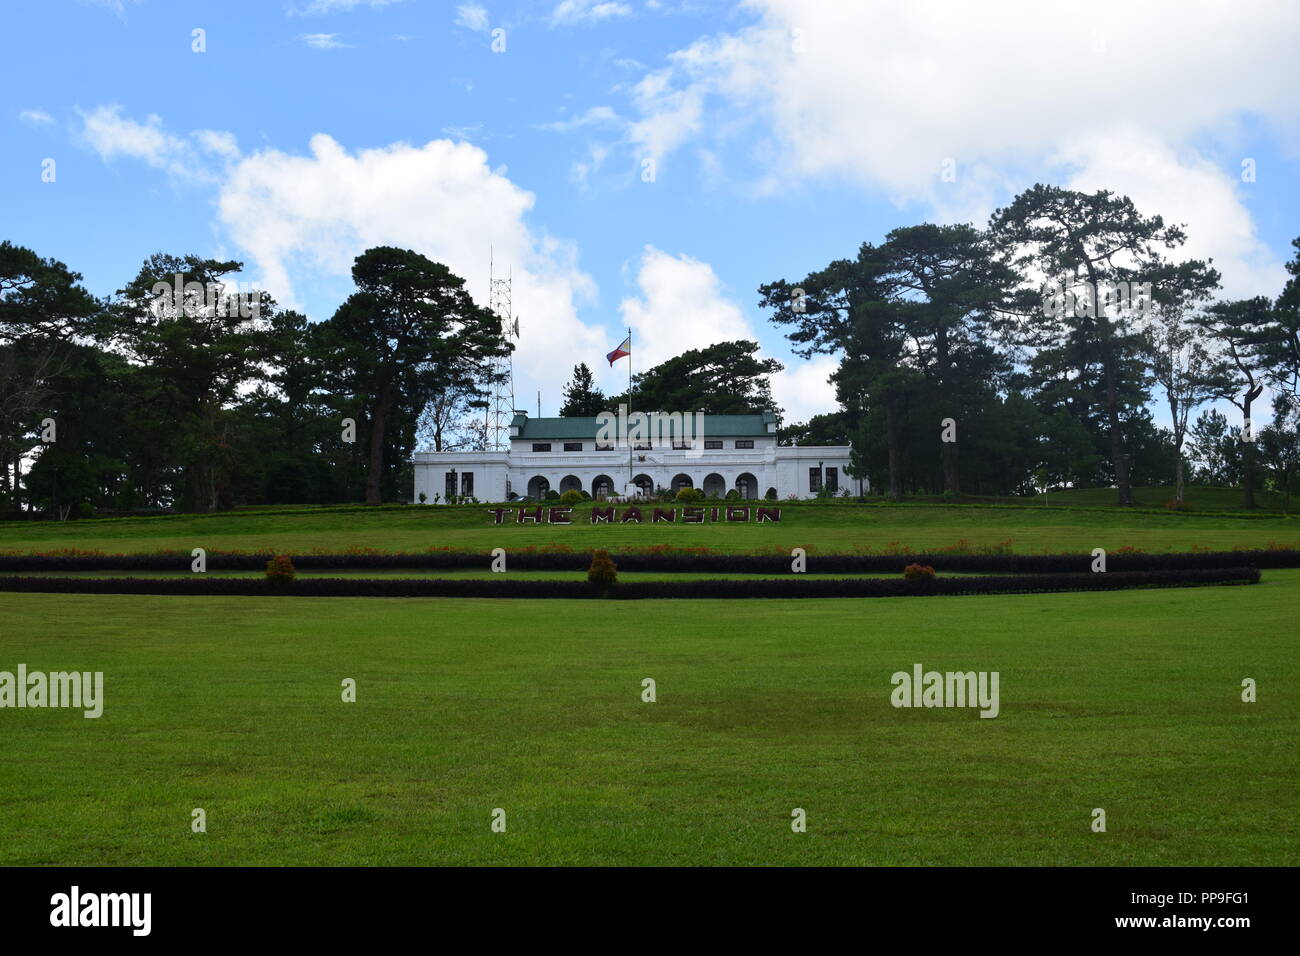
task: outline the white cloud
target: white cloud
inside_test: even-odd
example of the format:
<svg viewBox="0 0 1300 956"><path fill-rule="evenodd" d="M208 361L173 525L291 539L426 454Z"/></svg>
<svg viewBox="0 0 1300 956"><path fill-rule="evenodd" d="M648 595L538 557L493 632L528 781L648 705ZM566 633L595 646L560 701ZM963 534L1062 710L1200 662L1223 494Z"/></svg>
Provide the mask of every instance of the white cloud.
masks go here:
<svg viewBox="0 0 1300 956"><path fill-rule="evenodd" d="M124 21L127 19L125 15L127 0L80 0L80 2L86 5L100 7L107 9L112 12L120 19ZM139 4L142 0L129 0L130 3Z"/></svg>
<svg viewBox="0 0 1300 956"><path fill-rule="evenodd" d="M788 423L805 422L815 415L836 411L839 407L834 387L828 380L838 368L840 360L838 356L817 356L808 360L794 359L786 363L786 369L772 377L772 391L777 403L785 412L783 420Z"/></svg>
<svg viewBox="0 0 1300 956"><path fill-rule="evenodd" d="M188 178L195 176L198 172L191 162L186 143L183 139L164 131L160 117L150 114L143 123L122 115L121 105L104 105L88 113L78 110L83 120L82 136L105 162L120 157L137 159L177 177Z"/></svg>
<svg viewBox="0 0 1300 956"><path fill-rule="evenodd" d="M238 158L239 151L234 134L225 131L197 130L187 138L169 132L163 128L162 119L154 114L148 115L143 123L122 115L122 106L113 104L100 106L89 112L77 110L83 121L80 137L107 162L117 158L136 159L182 180L211 181L217 173L206 160L205 152L220 163Z"/></svg>
<svg viewBox="0 0 1300 956"><path fill-rule="evenodd" d="M647 244L637 264L636 280L641 296L626 298L619 304L625 326L632 328L635 368L640 372L684 351L703 348L722 341L757 340L755 329L740 306L728 296L711 265L686 255L671 255ZM772 377L773 394L789 421L802 421L815 414L836 409L834 390L825 380L838 364L837 358L823 357L810 362L795 358L785 362L786 369ZM602 382L610 391L626 386L607 369Z"/></svg>
<svg viewBox="0 0 1300 956"><path fill-rule="evenodd" d="M375 9L386 7L403 1L401 0L312 0L302 7L296 7L289 10L289 15L317 15L349 12L359 7L363 6Z"/></svg>
<svg viewBox="0 0 1300 956"><path fill-rule="evenodd" d="M476 302L488 303L489 255L494 257L498 277L512 273L514 312L520 319L521 335L514 359L519 407L532 406L539 388L552 411L558 405L560 390L578 360L594 366L612 346L604 329L586 325L577 317L577 304L595 299L594 283L579 268L574 244L537 233L526 220L536 198L489 165L486 152L470 144L435 139L419 147L401 143L351 153L328 135L316 134L307 156L268 150L248 156L231 168L218 197L218 216L261 274L261 284L286 305L294 304L301 288L326 284L348 291L353 258L366 248L382 244L410 248L443 263L464 279Z"/></svg>
<svg viewBox="0 0 1300 956"><path fill-rule="evenodd" d="M1101 145L1130 140L1137 150L1161 152L1161 166L1183 183L1208 182L1207 160L1187 148L1211 136L1235 175L1250 117L1294 155L1300 153L1300 88L1293 53L1300 44L1300 7L1289 0L1221 4L1210 0L1097 0L1086 8L1063 4L1026 5L1017 0L845 3L834 0L748 0L757 22L738 31L704 38L670 55L666 66L646 75L631 91L637 117L626 140L637 156L663 157L684 146L718 144L743 127L746 154L731 161L757 164L757 189L774 193L810 180L839 179L902 203L927 202L943 220L982 220L1008 192L1073 171L1052 166L1062 160L1093 163L1077 177L1126 194L1148 189L1146 166L1122 163L1102 154ZM1242 193L1226 187L1231 176L1219 176L1213 203L1205 196L1195 228L1206 231L1225 270L1239 262L1252 280L1261 266ZM956 182L942 181L943 162L955 163ZM1144 211L1180 218L1176 210L1152 206Z"/></svg>
<svg viewBox="0 0 1300 956"><path fill-rule="evenodd" d="M553 25L565 25L583 23L593 23L632 15L633 11L627 4L619 2L597 2L597 0L563 0L552 10L551 21Z"/></svg>
<svg viewBox="0 0 1300 956"><path fill-rule="evenodd" d="M47 126L56 124L54 118L48 113L42 110L24 110L19 113L19 119L26 124L33 126Z"/></svg>
<svg viewBox="0 0 1300 956"><path fill-rule="evenodd" d="M1288 276L1270 249L1260 239L1246 205L1248 186L1219 166L1188 149L1177 154L1168 145L1138 131L1118 131L1112 135L1094 137L1062 149L1058 159L1077 168L1065 186L1089 192L1123 183L1123 191L1145 215L1158 212L1168 224L1186 224L1187 242L1174 254L1181 258L1209 258L1222 274L1222 297L1243 298L1262 293L1276 294Z"/></svg>
<svg viewBox="0 0 1300 956"><path fill-rule="evenodd" d="M196 131L192 134L203 149L225 159L237 159L240 155L236 137L231 132L205 129Z"/></svg>
<svg viewBox="0 0 1300 956"><path fill-rule="evenodd" d="M688 349L697 349L722 341L755 338L753 328L738 305L726 298L719 279L709 264L685 255L673 256L647 244L638 263L636 279L641 298L625 298L619 305L625 325L632 329L637 353L637 368L644 370Z"/></svg>
<svg viewBox="0 0 1300 956"><path fill-rule="evenodd" d="M479 4L471 2L457 6L455 23L468 29L480 32L486 31L489 25L488 14L485 8Z"/></svg>
<svg viewBox="0 0 1300 956"><path fill-rule="evenodd" d="M340 33L310 33L300 35L299 39L308 46L314 49L327 50L344 48L350 46L339 39Z"/></svg>

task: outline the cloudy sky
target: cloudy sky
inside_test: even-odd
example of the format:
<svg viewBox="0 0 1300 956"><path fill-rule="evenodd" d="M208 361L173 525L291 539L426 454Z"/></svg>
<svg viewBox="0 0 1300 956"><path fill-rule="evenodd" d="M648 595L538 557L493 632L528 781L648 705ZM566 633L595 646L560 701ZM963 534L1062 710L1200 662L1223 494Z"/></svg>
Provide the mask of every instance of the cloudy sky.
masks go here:
<svg viewBox="0 0 1300 956"><path fill-rule="evenodd" d="M788 0L550 0L528 3L421 0L22 0L6 4L0 51L0 235L76 268L97 295L118 290L153 251L242 259L243 277L318 320L328 317L349 292L351 259L372 244L405 245L448 264L486 301L490 258L510 273L522 334L516 358L518 404L555 415L572 364L586 360L607 390L626 384L625 362L610 370L602 358L633 328L638 370L685 349L746 336L786 364L775 391L792 421L833 408L829 361L797 360L757 306L759 283L798 278L903 224L986 220L992 210L1035 181L1129 194L1142 210L1188 226L1187 254L1214 258L1229 296L1278 293L1300 224L1300 8L1294 0L1025 2Z"/></svg>

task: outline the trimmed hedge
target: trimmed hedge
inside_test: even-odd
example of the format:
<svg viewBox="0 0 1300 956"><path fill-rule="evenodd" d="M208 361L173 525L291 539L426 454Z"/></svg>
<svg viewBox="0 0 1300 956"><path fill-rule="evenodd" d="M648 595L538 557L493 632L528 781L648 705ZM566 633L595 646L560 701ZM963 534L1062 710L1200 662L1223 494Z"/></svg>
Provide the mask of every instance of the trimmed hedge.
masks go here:
<svg viewBox="0 0 1300 956"><path fill-rule="evenodd" d="M807 573L872 573L901 574L907 565L915 563L932 566L939 572L1042 574L1091 571L1091 555L987 555L948 553L886 555L807 555ZM1268 550L1155 554L1110 552L1107 556L1107 571L1189 570L1241 567L1276 568L1300 568L1300 550ZM740 555L673 553L610 554L621 571L744 573L790 575L791 558L783 555ZM297 570L408 569L440 570L490 567L491 556L457 551L417 554L382 554L291 555ZM0 556L0 572L71 571L190 571L191 557L185 555L54 556ZM507 569L586 572L591 562L591 552L507 552ZM207 569L262 571L270 554L207 555Z"/></svg>
<svg viewBox="0 0 1300 956"><path fill-rule="evenodd" d="M715 598L859 598L940 595L1112 590L1149 587L1179 587L1258 583L1260 575L1256 568L1236 567L1218 569L1052 574L1005 577L940 578L915 582L893 579L810 580L792 575L779 579L673 581L621 583L601 593L582 581L521 581L505 579L299 579L276 586L259 579L212 578L196 575L167 579L110 579L38 577L0 577L0 592L238 596L356 597L451 597L588 599Z"/></svg>

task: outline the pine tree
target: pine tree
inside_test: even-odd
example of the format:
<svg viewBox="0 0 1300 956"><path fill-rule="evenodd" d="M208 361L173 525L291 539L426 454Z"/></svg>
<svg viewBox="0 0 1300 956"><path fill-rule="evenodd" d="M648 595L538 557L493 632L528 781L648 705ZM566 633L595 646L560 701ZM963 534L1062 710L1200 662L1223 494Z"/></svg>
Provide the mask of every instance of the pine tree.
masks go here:
<svg viewBox="0 0 1300 956"><path fill-rule="evenodd" d="M574 367L572 380L564 387L564 404L560 411L561 417L591 417L606 409L607 401L602 392L595 387L592 372L584 362Z"/></svg>

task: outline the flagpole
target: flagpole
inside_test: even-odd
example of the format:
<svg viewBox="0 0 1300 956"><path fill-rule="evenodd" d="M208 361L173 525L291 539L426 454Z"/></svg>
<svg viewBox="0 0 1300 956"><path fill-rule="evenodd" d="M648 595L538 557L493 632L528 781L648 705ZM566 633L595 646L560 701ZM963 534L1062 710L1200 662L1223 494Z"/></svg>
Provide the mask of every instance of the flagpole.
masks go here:
<svg viewBox="0 0 1300 956"><path fill-rule="evenodd" d="M629 361L628 418L630 423L632 411L632 347L631 339L632 330L628 327ZM633 485L633 443L629 434L628 440L629 448L629 486Z"/></svg>

